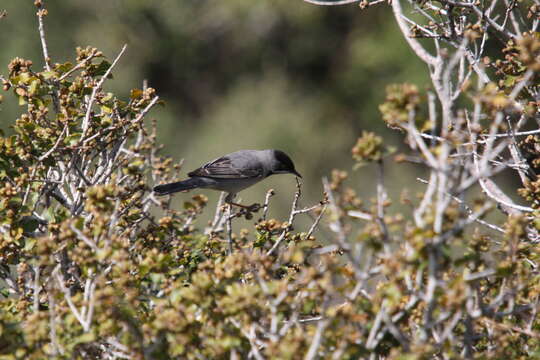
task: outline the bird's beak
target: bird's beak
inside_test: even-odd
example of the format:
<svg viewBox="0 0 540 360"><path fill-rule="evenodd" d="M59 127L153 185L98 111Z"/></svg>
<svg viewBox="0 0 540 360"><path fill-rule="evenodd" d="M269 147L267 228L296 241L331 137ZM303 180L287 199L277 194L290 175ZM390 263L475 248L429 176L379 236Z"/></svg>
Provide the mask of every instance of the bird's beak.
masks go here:
<svg viewBox="0 0 540 360"><path fill-rule="evenodd" d="M302 175L295 170L291 172L293 174L300 178L302 178Z"/></svg>

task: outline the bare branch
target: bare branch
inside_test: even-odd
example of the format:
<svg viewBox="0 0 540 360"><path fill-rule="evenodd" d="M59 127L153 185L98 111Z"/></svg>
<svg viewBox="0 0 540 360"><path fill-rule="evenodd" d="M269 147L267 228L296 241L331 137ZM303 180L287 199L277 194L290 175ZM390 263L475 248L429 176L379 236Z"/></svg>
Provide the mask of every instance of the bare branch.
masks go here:
<svg viewBox="0 0 540 360"><path fill-rule="evenodd" d="M392 6L393 12L400 29L409 45L416 54L421 59L427 64L434 66L436 63L436 58L427 52L419 42L411 36L410 31L406 24L405 24L403 12L401 7L400 0L392 0Z"/></svg>
<svg viewBox="0 0 540 360"><path fill-rule="evenodd" d="M262 220L266 220L268 211L269 209L269 203L270 199L275 193L276 192L272 189L269 189L266 194L264 203L263 208Z"/></svg>
<svg viewBox="0 0 540 360"><path fill-rule="evenodd" d="M327 205L325 204L321 210L315 221L314 221L307 234L306 235L306 239L309 239L318 225L325 212Z"/></svg>
<svg viewBox="0 0 540 360"><path fill-rule="evenodd" d="M306 360L313 360L317 358L317 352L321 344L322 339L323 337L322 336L328 324L329 320L328 319L324 319L320 321L319 321L317 325L316 331L310 346L306 355L304 358Z"/></svg>
<svg viewBox="0 0 540 360"><path fill-rule="evenodd" d="M304 2L316 5L325 6L333 6L344 5L359 2L362 0L342 0L330 1L310 0L303 0Z"/></svg>
<svg viewBox="0 0 540 360"><path fill-rule="evenodd" d="M121 57L127 48L127 44L125 44L119 53L110 66L93 89L90 97L86 105L86 112L84 120L83 118L81 140L84 140L87 131L89 126L92 109L94 103L98 92L101 88L106 80Z"/></svg>
<svg viewBox="0 0 540 360"><path fill-rule="evenodd" d="M227 237L228 245L228 252L230 256L233 252L234 242L232 234L232 217L233 219L232 210L232 206L234 205L228 204L227 208L228 208L226 224Z"/></svg>
<svg viewBox="0 0 540 360"><path fill-rule="evenodd" d="M48 10L44 9L42 4L38 6L38 10L37 14L38 20L38 27L43 55L45 64L45 68L49 71L51 70L50 63L50 59L46 39L43 18L45 14L46 16L47 11Z"/></svg>
<svg viewBox="0 0 540 360"><path fill-rule="evenodd" d="M501 228L495 225L489 223L474 216L474 213L472 209L463 201L457 197L455 196L451 196L453 200L463 206L468 213L469 215L469 219L473 220L493 230L497 231L501 233L505 233L505 231ZM431 181L426 181L425 179L417 178L417 180L425 184L429 184L427 192L426 193L430 192L429 188L433 186Z"/></svg>
<svg viewBox="0 0 540 360"><path fill-rule="evenodd" d="M56 150L60 143L64 138L65 133L66 135L67 129L67 124L66 124L63 129L59 136L58 136L57 140L53 146L44 154L37 159L40 161L40 162L44 160L48 157Z"/></svg>
<svg viewBox="0 0 540 360"><path fill-rule="evenodd" d="M154 97L150 102L137 116L132 122L135 123L137 123L141 121L146 115L149 111L156 103L159 99L159 97L158 96L154 96ZM120 53L119 56L121 55Z"/></svg>

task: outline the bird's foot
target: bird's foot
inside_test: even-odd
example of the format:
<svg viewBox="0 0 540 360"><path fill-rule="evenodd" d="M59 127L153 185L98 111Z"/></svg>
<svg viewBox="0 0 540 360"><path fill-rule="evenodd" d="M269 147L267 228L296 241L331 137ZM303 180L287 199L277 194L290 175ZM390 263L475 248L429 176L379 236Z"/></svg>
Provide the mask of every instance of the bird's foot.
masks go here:
<svg viewBox="0 0 540 360"><path fill-rule="evenodd" d="M244 205L232 202L229 202L228 204L239 207L247 211L252 212L256 212L262 208L261 204L255 203L251 205Z"/></svg>
<svg viewBox="0 0 540 360"><path fill-rule="evenodd" d="M244 205L236 203L230 202L228 204L232 206L236 206L241 208L240 212L238 213L241 218L242 214L247 219L249 220L253 218L252 212L253 213L255 213L259 211L263 206L257 203L255 203L251 205Z"/></svg>
<svg viewBox="0 0 540 360"><path fill-rule="evenodd" d="M251 205L246 208L249 212L258 212L263 206L259 205L261 204L255 203Z"/></svg>

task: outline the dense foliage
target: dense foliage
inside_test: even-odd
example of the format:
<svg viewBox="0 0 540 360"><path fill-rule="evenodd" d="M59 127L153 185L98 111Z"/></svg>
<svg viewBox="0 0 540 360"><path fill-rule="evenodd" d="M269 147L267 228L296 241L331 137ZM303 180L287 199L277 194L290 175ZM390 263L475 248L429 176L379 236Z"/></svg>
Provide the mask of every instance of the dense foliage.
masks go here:
<svg viewBox="0 0 540 360"><path fill-rule="evenodd" d="M292 154L301 167L304 178L303 199L308 203L319 201L321 192L320 178L336 167L350 167L350 158L342 155L348 151L362 130L376 131L395 144L399 143L399 135L391 132L378 120L377 106L384 97L385 87L389 82L409 81L423 87L429 79L419 60L415 58L400 37L398 28L387 14L387 7L372 7L364 16L346 7L323 8L298 1L282 0L231 0L224 2L209 0L186 1L166 0L161 1L113 0L103 2L99 5L83 0L47 2L48 15L45 26L52 60L59 63L72 58L74 47L91 45L112 58L124 44L128 44L127 53L115 68L115 81L107 82L105 89L127 99L131 88L139 86L145 78L167 105L155 109L152 114L158 121L157 142L164 145L163 154L171 155L176 162L185 159L186 171L218 156L242 148L276 148ZM2 0L0 11L6 8L7 14L0 22L0 63L3 67L15 56L32 59L37 66L41 50L36 33L33 0ZM282 189L273 199L271 214L286 216L294 189L294 180L275 177L270 186ZM8 125L18 116L17 102L8 97L0 108L4 115L3 128L9 133ZM253 188L243 192L243 198L256 198L259 189ZM353 180L364 180L363 171L353 173ZM220 194L209 192L208 197L213 204ZM327 133L337 137L340 141L327 142ZM181 206L181 197L173 197L173 206Z"/></svg>
<svg viewBox="0 0 540 360"><path fill-rule="evenodd" d="M143 85L124 100L104 90L126 49L109 62L97 48L78 48L73 60L55 64L50 58L42 22L47 13L42 0L35 1L45 66L41 68L22 58L13 58L2 81L5 95L17 97L22 112L12 125L14 134L0 137L0 359L76 358L87 359L195 359L244 358L267 359L540 358L539 274L540 136L538 70L540 66L539 5L533 2L456 2L448 0L411 2L416 21L407 18L399 2L360 2L360 8L390 5L406 41L426 65L434 87L423 92L412 83L389 85L385 102L379 108L383 121L401 134L410 151L398 154L375 133L363 132L352 150L352 160L372 173L378 192L370 199L361 199L348 182L348 172L336 170L323 180L324 190L320 202L306 208L299 206L303 188L299 182L287 220L269 218L273 190L261 196L262 209L256 214L218 205L207 227L195 221L204 212L214 211L204 196L196 194L177 211L168 198L158 198L150 191L154 184L177 178L180 165L161 155L155 139L155 125L143 120L159 101L155 90ZM423 193L411 195L405 190L400 199L390 199L386 191L385 163L392 160L417 163L428 172ZM496 175L502 172L522 183L508 196L496 183ZM255 225L233 232L233 226L241 216ZM294 228L300 216L311 220L308 228ZM392 202L402 202L401 212L389 206ZM523 206L512 200L519 194Z"/></svg>

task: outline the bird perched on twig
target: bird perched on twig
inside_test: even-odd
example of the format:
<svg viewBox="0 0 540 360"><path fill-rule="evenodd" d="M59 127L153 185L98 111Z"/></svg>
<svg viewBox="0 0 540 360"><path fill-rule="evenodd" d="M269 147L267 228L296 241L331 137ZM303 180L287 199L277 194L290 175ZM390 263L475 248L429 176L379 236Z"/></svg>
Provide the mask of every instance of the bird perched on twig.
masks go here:
<svg viewBox="0 0 540 360"><path fill-rule="evenodd" d="M259 205L255 204L248 206L243 205L233 202L234 197L238 192L255 184L273 174L293 174L301 178L302 177L295 169L294 164L288 155L279 150L267 149L269 150L240 150L224 156L212 161L193 171L188 174L189 178L182 181L161 185L155 186L153 190L158 195L166 195L181 191L183 191L199 188L211 189L223 191L228 193L225 199L226 203L244 208L253 211Z"/></svg>

